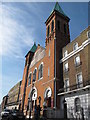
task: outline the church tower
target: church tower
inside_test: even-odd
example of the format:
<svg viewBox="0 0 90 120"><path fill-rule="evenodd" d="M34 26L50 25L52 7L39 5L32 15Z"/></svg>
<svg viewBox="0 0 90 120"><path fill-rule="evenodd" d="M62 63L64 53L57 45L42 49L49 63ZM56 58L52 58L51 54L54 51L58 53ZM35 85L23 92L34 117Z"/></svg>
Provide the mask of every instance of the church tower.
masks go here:
<svg viewBox="0 0 90 120"><path fill-rule="evenodd" d="M46 23L46 43L45 41L46 45L47 46L50 40L55 39L55 38L60 40L61 41L60 39L63 37L66 38L67 37L68 38L67 41L65 40L66 45L69 41L70 42L69 26L69 19L70 21L69 17L67 17L65 13L63 11L58 2L56 2L54 9L53 9L45 23Z"/></svg>
<svg viewBox="0 0 90 120"><path fill-rule="evenodd" d="M51 43L53 43L52 46L52 50L50 50L54 52L54 78L55 78L54 83L54 107L57 107L57 103L58 104L60 103L59 98L57 99L58 96L57 95L58 90L63 87L63 70L62 66L63 67L61 63L60 65L60 60L62 57L62 48L67 45L70 41L69 27L69 23L70 19L69 18L63 11L58 2L57 1L54 7L54 8L50 14L50 15L46 21L45 23L46 25L46 39L45 46L46 44L46 48L47 50L49 45L50 47ZM51 42L52 41L54 42Z"/></svg>

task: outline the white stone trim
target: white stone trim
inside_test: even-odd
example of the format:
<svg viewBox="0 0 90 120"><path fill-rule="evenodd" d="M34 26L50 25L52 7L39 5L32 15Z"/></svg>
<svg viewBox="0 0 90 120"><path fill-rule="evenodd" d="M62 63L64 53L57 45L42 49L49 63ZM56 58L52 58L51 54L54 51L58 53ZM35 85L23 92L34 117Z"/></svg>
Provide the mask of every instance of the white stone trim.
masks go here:
<svg viewBox="0 0 90 120"><path fill-rule="evenodd" d="M37 80L39 81L43 79L44 78L42 77Z"/></svg>
<svg viewBox="0 0 90 120"><path fill-rule="evenodd" d="M36 96L35 98L32 98L32 100L36 100L37 98L37 88L34 86L35 87L31 88L29 93L28 98L30 98L30 95L33 89L35 90ZM33 96L32 95L32 97L33 97Z"/></svg>
<svg viewBox="0 0 90 120"><path fill-rule="evenodd" d="M66 92L58 93L58 97L60 95L70 94L68 93L78 92L78 91L90 88L90 85L87 85L87 86L77 89L70 91Z"/></svg>
<svg viewBox="0 0 90 120"><path fill-rule="evenodd" d="M60 61L60 63L64 62L73 56L77 53L84 49L89 43L90 45L90 38L88 39L82 43L82 45L78 47L78 49L73 51L68 54L67 55L67 56L62 58Z"/></svg>
<svg viewBox="0 0 90 120"><path fill-rule="evenodd" d="M49 96L48 97L48 98L51 97L52 93L52 89L49 87L48 86L45 90L44 94L44 98L46 98L47 91L49 90L50 92Z"/></svg>

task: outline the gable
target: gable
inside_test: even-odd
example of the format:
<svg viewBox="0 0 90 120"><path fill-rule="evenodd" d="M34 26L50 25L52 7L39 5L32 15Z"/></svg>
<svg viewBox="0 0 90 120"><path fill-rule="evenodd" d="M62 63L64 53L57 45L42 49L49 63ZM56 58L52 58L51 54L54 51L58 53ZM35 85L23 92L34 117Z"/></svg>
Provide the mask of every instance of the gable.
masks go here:
<svg viewBox="0 0 90 120"><path fill-rule="evenodd" d="M32 67L45 56L45 49L43 47L39 46L39 48L37 48L36 52L34 54L32 61L30 65L30 69Z"/></svg>

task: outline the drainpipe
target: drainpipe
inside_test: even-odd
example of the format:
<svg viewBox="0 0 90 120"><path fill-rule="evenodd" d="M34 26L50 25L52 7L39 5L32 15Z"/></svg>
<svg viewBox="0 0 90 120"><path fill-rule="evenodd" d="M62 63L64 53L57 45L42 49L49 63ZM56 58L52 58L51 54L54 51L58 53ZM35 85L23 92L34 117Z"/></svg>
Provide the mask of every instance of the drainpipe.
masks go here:
<svg viewBox="0 0 90 120"><path fill-rule="evenodd" d="M55 63L54 68L55 66L54 73L54 107L56 110L56 36L54 39L55 45L54 58L54 65Z"/></svg>

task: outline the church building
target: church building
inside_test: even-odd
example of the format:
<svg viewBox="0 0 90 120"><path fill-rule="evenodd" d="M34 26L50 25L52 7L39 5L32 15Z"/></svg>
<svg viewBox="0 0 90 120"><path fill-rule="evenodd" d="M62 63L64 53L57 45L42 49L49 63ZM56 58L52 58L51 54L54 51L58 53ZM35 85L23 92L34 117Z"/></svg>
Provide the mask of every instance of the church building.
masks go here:
<svg viewBox="0 0 90 120"><path fill-rule="evenodd" d="M84 113L86 109L90 110L90 94L88 94L90 91L90 75L88 65L90 65L88 61L89 60L88 53L89 47L85 47L90 44L90 37L87 36L88 32L90 36L90 35L89 31L90 27L80 34L80 36L72 42L70 42L69 23L70 19L64 12L60 6L58 2L57 1L53 9L45 23L46 25L46 33L45 48L35 43L34 44L28 53L26 54L25 58L25 65L24 69L23 76L20 93L20 98L19 96L20 102L20 108L28 118L29 117L33 116L33 112L36 105L38 105L42 108L41 114L42 114L45 107L48 114L48 118L77 118L77 114L78 113L77 111L81 112L81 116L83 113L83 118L87 119L87 114L85 113ZM83 106L85 102L85 100L88 101L83 108L79 106L78 108L78 101ZM84 95L81 94L82 90ZM81 98L82 98L84 102L82 102ZM85 99L83 98L88 97ZM88 86L87 88L85 87ZM88 113L89 116L89 111Z"/></svg>
<svg viewBox="0 0 90 120"><path fill-rule="evenodd" d="M37 46L34 42L34 44L29 52L27 53L26 58L24 70L22 83L21 88L21 94L20 99L22 103L21 104L21 108L24 112L24 113L28 115L29 110L30 112L30 107L32 106L32 110L34 108L35 104L39 105L39 97L40 99L40 105L42 108L42 110L44 105L45 105L50 109L57 109L57 111L60 107L60 100L58 94L57 96L58 91L63 85L63 79L62 72L63 74L62 67L63 67L59 62L62 57L62 48L67 45L70 41L69 26L69 18L63 11L60 6L58 2L56 2L54 9L53 9L45 23L46 25L46 35L45 48L44 48L38 44ZM31 100L30 100L32 95L32 105L29 105ZM33 90L33 95L32 93Z"/></svg>

